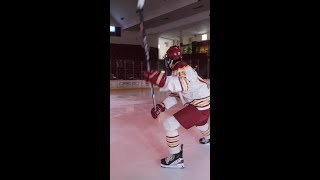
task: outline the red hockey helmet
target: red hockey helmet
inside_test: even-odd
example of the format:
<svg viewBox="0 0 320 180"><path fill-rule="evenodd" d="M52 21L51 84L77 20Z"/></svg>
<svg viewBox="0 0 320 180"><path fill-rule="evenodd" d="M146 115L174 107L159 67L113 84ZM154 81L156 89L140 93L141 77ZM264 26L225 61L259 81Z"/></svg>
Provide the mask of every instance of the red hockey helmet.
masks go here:
<svg viewBox="0 0 320 180"><path fill-rule="evenodd" d="M174 60L181 59L182 57L182 53L179 47L177 46L171 46L167 51L166 53L167 57L168 57L174 61Z"/></svg>
<svg viewBox="0 0 320 180"><path fill-rule="evenodd" d="M171 69L173 64L177 61L180 60L181 62L182 58L182 53L179 47L177 46L171 46L167 51L164 58L166 66L167 66Z"/></svg>

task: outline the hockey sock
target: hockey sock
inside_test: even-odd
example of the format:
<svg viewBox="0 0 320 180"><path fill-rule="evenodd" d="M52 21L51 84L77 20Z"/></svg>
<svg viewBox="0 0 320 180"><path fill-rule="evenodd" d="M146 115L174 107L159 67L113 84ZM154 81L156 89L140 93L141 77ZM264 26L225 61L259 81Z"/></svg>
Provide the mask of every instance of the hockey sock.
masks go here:
<svg viewBox="0 0 320 180"><path fill-rule="evenodd" d="M210 139L210 126L207 124L206 124L202 126L197 126L198 130L199 129L203 136L206 140Z"/></svg>
<svg viewBox="0 0 320 180"><path fill-rule="evenodd" d="M169 131L165 134L167 134L166 138L167 144L168 145L170 154L175 154L180 152L180 147L179 136L178 131L174 130L176 131Z"/></svg>

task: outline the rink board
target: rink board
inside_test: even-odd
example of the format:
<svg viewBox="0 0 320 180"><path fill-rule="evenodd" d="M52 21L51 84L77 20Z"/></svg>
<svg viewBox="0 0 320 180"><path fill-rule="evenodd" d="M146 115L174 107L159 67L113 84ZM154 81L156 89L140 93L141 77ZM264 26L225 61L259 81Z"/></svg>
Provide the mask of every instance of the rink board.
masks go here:
<svg viewBox="0 0 320 180"><path fill-rule="evenodd" d="M146 82L143 80L110 80L110 89L149 89L150 87L150 83ZM205 79L205 80L210 86L210 79ZM158 89L158 87L155 87L155 89Z"/></svg>

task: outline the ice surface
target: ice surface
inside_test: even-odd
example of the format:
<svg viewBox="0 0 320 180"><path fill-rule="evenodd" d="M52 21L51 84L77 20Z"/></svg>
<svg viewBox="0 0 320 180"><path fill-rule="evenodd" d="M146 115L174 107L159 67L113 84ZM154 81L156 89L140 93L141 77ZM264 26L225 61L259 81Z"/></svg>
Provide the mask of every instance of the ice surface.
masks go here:
<svg viewBox="0 0 320 180"><path fill-rule="evenodd" d="M180 102L168 111L160 115L160 119L152 119L150 112L152 105L151 90L111 90L110 99L110 174L111 180L209 180L210 176L210 145L202 145L197 142L201 138L201 134L199 130L194 127L188 130L181 127L178 129L180 137L180 141L184 144L184 163L186 167L183 169L169 169L160 167L160 159L166 157L169 153L167 148L164 129L163 131L162 120L168 116L174 113L183 107ZM156 96L156 102L159 103L167 97L168 93L155 90Z"/></svg>

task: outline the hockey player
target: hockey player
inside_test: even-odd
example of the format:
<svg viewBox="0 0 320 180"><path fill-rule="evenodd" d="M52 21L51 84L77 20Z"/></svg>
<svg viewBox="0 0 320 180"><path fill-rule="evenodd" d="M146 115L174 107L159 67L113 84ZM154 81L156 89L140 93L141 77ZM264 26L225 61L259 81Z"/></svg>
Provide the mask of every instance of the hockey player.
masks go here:
<svg viewBox="0 0 320 180"><path fill-rule="evenodd" d="M184 62L182 60L182 53L178 46L172 46L167 50L164 61L169 68L173 71L171 76L167 76L163 73L156 70L146 71L144 73L144 77L146 81L151 83L160 87L160 91L169 91L172 93L163 102L156 105L156 108L152 108L151 113L152 117L156 119L160 113L169 109L177 103L177 98L181 100L185 107L163 121L163 126L166 132L166 139L170 154L168 157L161 159L161 167L180 168L184 168L183 149L183 144L180 144L179 135L177 129L181 126L188 129L194 126L200 130L203 136L199 141L202 144L210 144L210 128L208 124L208 121L210 113L210 93L208 84L200 77L194 69Z"/></svg>

